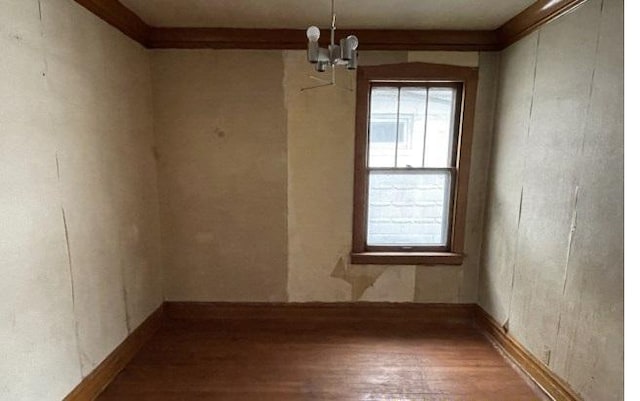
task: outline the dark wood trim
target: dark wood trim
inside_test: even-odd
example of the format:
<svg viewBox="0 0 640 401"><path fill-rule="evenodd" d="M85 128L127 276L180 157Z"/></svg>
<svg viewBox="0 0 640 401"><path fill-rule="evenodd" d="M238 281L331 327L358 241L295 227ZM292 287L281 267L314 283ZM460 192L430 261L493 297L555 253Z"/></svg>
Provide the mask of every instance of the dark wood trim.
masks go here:
<svg viewBox="0 0 640 401"><path fill-rule="evenodd" d="M71 393L64 398L64 401L83 401L94 400L130 361L134 356L142 347L158 330L161 327L164 314L164 309L162 305L155 311L137 328L110 354L88 375L77 385Z"/></svg>
<svg viewBox="0 0 640 401"><path fill-rule="evenodd" d="M418 321L431 324L458 324L471 325L473 320L475 304L429 304L407 303L373 303L367 302L355 303L249 303L165 302L165 316L169 319L218 319L222 320L245 319L323 320L334 321L398 321Z"/></svg>
<svg viewBox="0 0 640 401"><path fill-rule="evenodd" d="M74 0L79 4L145 47L153 49L199 49L203 48L216 49L305 49L306 43L304 29L257 29L202 27L154 27L147 24L137 15L117 0ZM419 50L450 51L497 51L503 49L545 24L569 12L587 0L539 0L495 30L404 30L382 29L341 29L337 31L338 37L354 34L358 36L361 44L359 50ZM329 31L323 30L320 42L326 41Z"/></svg>
<svg viewBox="0 0 640 401"><path fill-rule="evenodd" d="M509 20L496 30L500 44L500 48L504 49L545 24L573 10L587 0L539 0L526 9Z"/></svg>
<svg viewBox="0 0 640 401"><path fill-rule="evenodd" d="M95 399L161 326L164 319L181 320L274 320L297 321L304 320L321 321L364 322L368 321L401 322L409 321L436 327L475 325L480 330L509 357L544 391L557 401L581 401L580 397L561 379L504 330L492 317L476 304L428 304L406 303L288 303L165 302L136 329L91 373L63 400L68 401L85 401Z"/></svg>
<svg viewBox="0 0 640 401"><path fill-rule="evenodd" d="M306 49L306 37L305 30L291 29L253 29L231 28L151 28L148 44L149 48L170 48L191 49L198 48L227 49L231 48L242 49ZM496 31L431 30L389 30L367 29L343 29L336 32L338 37L344 37L350 34L354 34L358 37L361 44L358 50L427 50L490 51L499 49ZM330 33L326 30L321 33L321 44L325 45Z"/></svg>
<svg viewBox="0 0 640 401"><path fill-rule="evenodd" d="M500 348L544 391L556 401L581 401L580 396L573 391L568 384L554 373L544 364L533 355L521 344L505 331L496 320L485 311L479 305L475 305L475 310L474 323L481 330Z"/></svg>
<svg viewBox="0 0 640 401"><path fill-rule="evenodd" d="M146 47L151 28L138 16L132 11L122 4L117 0L74 0L78 3L109 24L116 28L135 41Z"/></svg>
<svg viewBox="0 0 640 401"><path fill-rule="evenodd" d="M213 49L306 49L306 37L303 31L292 29L251 29L229 28L185 28L162 27L151 29L148 45L150 49L201 49L205 48Z"/></svg>
<svg viewBox="0 0 640 401"><path fill-rule="evenodd" d="M478 68L426 63L404 63L400 64L359 67L357 75L355 133L354 180L354 197L351 264L408 264L412 265L461 264L464 252L464 236L470 166L474 116L478 76ZM408 252L393 252L391 248L377 253L367 248L365 236L367 216L367 191L368 183L367 156L369 101L371 83L385 81L448 81L462 84L461 105L462 119L459 123L456 143L455 174L453 205L450 224L451 232L448 249L443 252L413 252L410 257Z"/></svg>
<svg viewBox="0 0 640 401"><path fill-rule="evenodd" d="M464 254L445 252L364 252L360 253L351 253L351 264L357 264L384 265L461 265L464 260Z"/></svg>
<svg viewBox="0 0 640 401"><path fill-rule="evenodd" d="M360 144L367 144L367 127L369 115L369 110L370 84L366 69L360 67L357 71L355 125L354 177L353 200L354 204L352 230L352 253L357 254L365 252L366 248L365 230L367 218L367 212L364 206L367 202L367 147Z"/></svg>
<svg viewBox="0 0 640 401"><path fill-rule="evenodd" d="M468 188L470 173L471 161L472 139L474 130L475 110L478 80L478 70L474 68L473 72L469 72L464 81L462 107L462 120L459 129L457 152L457 173L455 187L454 203L451 223L452 225L451 252L463 254L464 250L464 245L466 218L468 195Z"/></svg>

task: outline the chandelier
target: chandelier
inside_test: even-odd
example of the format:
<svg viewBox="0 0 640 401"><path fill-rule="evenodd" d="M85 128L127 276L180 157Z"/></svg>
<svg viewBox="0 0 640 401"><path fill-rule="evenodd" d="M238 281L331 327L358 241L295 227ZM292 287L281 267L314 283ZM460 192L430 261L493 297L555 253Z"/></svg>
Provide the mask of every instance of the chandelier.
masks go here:
<svg viewBox="0 0 640 401"><path fill-rule="evenodd" d="M320 35L320 29L316 26L310 26L306 32L308 40L308 48L307 57L309 62L315 65L316 72L324 72L330 66L333 72L336 65L344 65L350 70L355 70L357 67L357 54L358 40L355 35L350 35L340 40L339 45L335 43L336 17L334 4L335 0L331 0L331 12L332 18L330 35L330 43L328 48L321 48L318 42Z"/></svg>

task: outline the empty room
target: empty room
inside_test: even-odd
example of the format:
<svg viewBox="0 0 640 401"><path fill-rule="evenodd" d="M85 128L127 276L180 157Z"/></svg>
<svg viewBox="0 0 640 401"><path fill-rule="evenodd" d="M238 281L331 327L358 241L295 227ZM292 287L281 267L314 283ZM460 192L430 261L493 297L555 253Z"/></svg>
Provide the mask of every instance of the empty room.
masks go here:
<svg viewBox="0 0 640 401"><path fill-rule="evenodd" d="M5 401L294 401L551 401L622 401L625 395L624 287L624 0L0 0L0 400Z"/></svg>

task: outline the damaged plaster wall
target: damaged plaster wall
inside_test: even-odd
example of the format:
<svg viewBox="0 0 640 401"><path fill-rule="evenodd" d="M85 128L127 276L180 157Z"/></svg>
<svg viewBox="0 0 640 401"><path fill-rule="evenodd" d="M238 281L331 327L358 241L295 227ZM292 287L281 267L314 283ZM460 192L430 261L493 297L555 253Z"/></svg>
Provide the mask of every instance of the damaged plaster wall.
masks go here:
<svg viewBox="0 0 640 401"><path fill-rule="evenodd" d="M0 400L61 400L163 301L159 267L159 232L155 164L152 154L153 134L150 64L145 50L71 0L0 0L0 7L0 201L0 370Z"/></svg>
<svg viewBox="0 0 640 401"><path fill-rule="evenodd" d="M501 55L500 80L482 263L479 287L479 301L482 307L507 328L509 333L567 382L587 401L622 400L623 390L623 0L590 0L577 10L555 21L508 48Z"/></svg>
<svg viewBox="0 0 640 401"><path fill-rule="evenodd" d="M287 50L284 54L285 64L284 84L288 117L288 211L289 215L288 274L288 299L293 302L387 301L398 302L474 302L477 294L477 283L487 169L492 127L495 89L496 55L473 52L427 52L381 51L361 52L360 65L388 64L419 61L479 67L481 75L476 118L466 234L467 258L463 266L383 266L349 265L352 232L355 92L333 87L301 92L301 88L314 85L316 81L309 79L312 69L306 60L305 52ZM342 69L337 69L337 81L342 87L353 88L355 84L355 73Z"/></svg>
<svg viewBox="0 0 640 401"><path fill-rule="evenodd" d="M471 179L467 232L469 258L462 267L352 266L348 263L351 237L355 93L335 87L302 92L301 88L317 84L309 76L314 69L305 61L305 51L193 50L153 51L152 58L155 120L158 149L159 182L165 275L165 295L168 300L201 301L341 301L472 302L476 297L480 240L490 129L495 83L495 55L472 52L426 52L384 51L362 52L360 62L365 65L420 61L481 67L481 79L474 145L473 166L481 166ZM355 74L339 68L337 80L345 87L355 86Z"/></svg>
<svg viewBox="0 0 640 401"><path fill-rule="evenodd" d="M282 83L283 67L281 51L204 51L158 51L153 54L153 78L160 192L165 274L165 295L168 300L201 301L286 301L287 237L286 112L284 108Z"/></svg>

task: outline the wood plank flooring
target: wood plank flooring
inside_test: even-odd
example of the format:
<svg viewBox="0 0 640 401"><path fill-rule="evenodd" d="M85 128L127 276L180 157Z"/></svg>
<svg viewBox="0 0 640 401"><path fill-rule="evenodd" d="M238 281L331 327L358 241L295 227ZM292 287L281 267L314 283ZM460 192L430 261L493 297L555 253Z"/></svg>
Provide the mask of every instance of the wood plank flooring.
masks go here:
<svg viewBox="0 0 640 401"><path fill-rule="evenodd" d="M278 400L336 400L451 401L464 400L483 401L496 400L519 401L547 400L545 396L509 364L490 342L473 327L456 325L447 328L431 326L418 322L348 321L266 319L225 319L221 320L169 320L97 400L102 401Z"/></svg>

